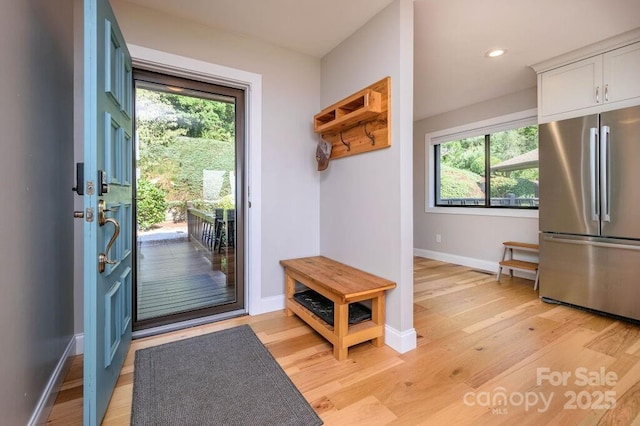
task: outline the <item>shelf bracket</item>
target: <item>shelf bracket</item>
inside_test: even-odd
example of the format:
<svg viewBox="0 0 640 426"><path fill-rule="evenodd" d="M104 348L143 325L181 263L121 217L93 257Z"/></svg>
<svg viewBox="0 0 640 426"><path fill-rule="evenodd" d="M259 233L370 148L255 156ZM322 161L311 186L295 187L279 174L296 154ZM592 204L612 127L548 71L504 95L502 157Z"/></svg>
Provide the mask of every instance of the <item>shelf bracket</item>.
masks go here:
<svg viewBox="0 0 640 426"><path fill-rule="evenodd" d="M340 131L340 139L342 143L343 144L347 147L347 151L350 151L350 143L345 142L343 138L343 131Z"/></svg>
<svg viewBox="0 0 640 426"><path fill-rule="evenodd" d="M371 140L371 145L374 146L375 146L375 136L374 134L367 131L367 122L365 122L363 126L365 135Z"/></svg>

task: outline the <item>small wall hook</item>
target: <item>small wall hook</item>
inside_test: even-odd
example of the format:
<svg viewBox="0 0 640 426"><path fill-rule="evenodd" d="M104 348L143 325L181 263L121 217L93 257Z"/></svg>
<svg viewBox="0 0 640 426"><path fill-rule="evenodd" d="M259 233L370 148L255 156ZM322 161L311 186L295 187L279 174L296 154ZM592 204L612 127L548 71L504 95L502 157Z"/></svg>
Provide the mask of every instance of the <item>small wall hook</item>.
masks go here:
<svg viewBox="0 0 640 426"><path fill-rule="evenodd" d="M374 134L367 131L367 122L365 122L363 128L364 128L364 132L365 134L371 141L372 146L376 145L375 144L375 136Z"/></svg>
<svg viewBox="0 0 640 426"><path fill-rule="evenodd" d="M343 144L347 147L347 151L350 151L350 143L345 142L343 138L343 131L340 131L340 139Z"/></svg>

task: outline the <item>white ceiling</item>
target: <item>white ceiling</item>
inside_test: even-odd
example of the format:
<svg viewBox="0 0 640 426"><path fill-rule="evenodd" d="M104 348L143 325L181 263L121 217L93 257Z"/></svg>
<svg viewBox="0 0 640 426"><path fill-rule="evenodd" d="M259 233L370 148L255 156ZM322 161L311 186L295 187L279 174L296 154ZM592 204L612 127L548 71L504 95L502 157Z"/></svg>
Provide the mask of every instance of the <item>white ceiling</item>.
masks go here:
<svg viewBox="0 0 640 426"><path fill-rule="evenodd" d="M533 87L536 83L535 75L529 66L533 64L635 28L640 27L640 0L415 0L414 119L420 119ZM322 57L393 0L130 0L129 1L211 26L258 38L311 56ZM491 60L484 57L484 52L493 47L508 48L507 56Z"/></svg>
<svg viewBox="0 0 640 426"><path fill-rule="evenodd" d="M640 26L640 0L415 0L414 67L414 119L420 119L536 86L536 77L531 65L627 31ZM492 59L484 58L484 53L492 47L505 47L509 52L503 57Z"/></svg>
<svg viewBox="0 0 640 426"><path fill-rule="evenodd" d="M214 27L262 39L286 48L317 57L322 57L374 16L393 0L179 0L126 0L146 7L156 9Z"/></svg>

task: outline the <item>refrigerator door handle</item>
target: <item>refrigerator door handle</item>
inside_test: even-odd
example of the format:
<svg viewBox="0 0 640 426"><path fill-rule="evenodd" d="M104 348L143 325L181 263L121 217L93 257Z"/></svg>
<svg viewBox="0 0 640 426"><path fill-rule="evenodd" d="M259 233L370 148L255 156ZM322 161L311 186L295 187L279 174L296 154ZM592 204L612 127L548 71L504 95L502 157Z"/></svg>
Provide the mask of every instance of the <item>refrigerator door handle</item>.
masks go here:
<svg viewBox="0 0 640 426"><path fill-rule="evenodd" d="M629 250L640 251L640 245L636 245L615 243L611 243L581 239L567 238L560 236L543 234L542 239L546 241L558 243L572 244L577 245L585 245L589 246L619 249Z"/></svg>
<svg viewBox="0 0 640 426"><path fill-rule="evenodd" d="M608 166L609 168L608 159L608 149L610 134L610 126L602 126L600 146L600 178L601 202L602 220L605 222L610 222L611 220L609 208L609 192L608 177L609 173Z"/></svg>
<svg viewBox="0 0 640 426"><path fill-rule="evenodd" d="M597 151L598 132L598 128L590 128L590 196L591 218L592 221L599 221L599 212L597 200L597 182L596 175L597 159L596 155Z"/></svg>

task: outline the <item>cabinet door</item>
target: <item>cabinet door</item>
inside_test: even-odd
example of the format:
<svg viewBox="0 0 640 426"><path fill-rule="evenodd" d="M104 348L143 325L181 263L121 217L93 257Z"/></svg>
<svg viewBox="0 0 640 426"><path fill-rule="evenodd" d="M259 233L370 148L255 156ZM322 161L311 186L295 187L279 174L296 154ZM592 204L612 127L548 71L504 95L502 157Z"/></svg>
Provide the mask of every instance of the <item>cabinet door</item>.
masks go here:
<svg viewBox="0 0 640 426"><path fill-rule="evenodd" d="M605 102L611 103L624 101L636 98L640 98L640 43L636 43L604 54L604 66Z"/></svg>
<svg viewBox="0 0 640 426"><path fill-rule="evenodd" d="M595 106L603 102L602 79L602 54L541 73L539 80L540 87L539 96L540 114L545 116L576 111Z"/></svg>

